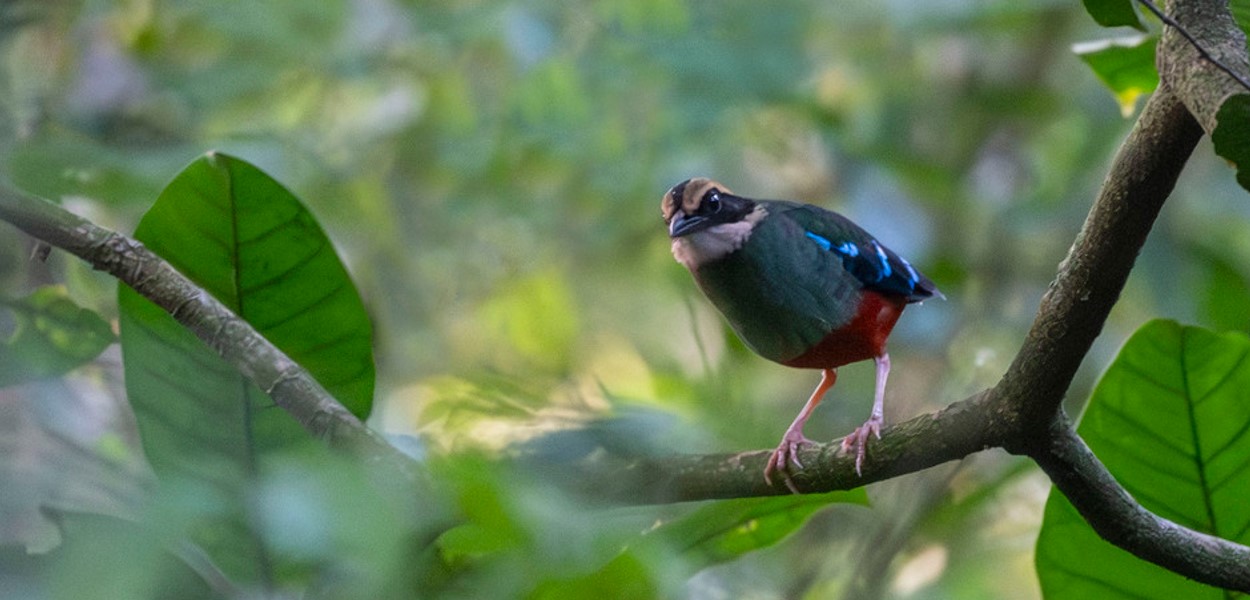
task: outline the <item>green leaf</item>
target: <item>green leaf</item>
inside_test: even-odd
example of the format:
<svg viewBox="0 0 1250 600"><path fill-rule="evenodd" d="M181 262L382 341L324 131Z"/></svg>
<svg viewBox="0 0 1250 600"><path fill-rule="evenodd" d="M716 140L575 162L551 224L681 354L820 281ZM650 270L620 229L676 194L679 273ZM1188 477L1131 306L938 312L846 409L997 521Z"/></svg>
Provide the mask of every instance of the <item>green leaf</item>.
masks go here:
<svg viewBox="0 0 1250 600"><path fill-rule="evenodd" d="M371 323L355 286L318 223L294 195L256 167L229 155L210 153L192 163L169 184L141 222L134 236L250 323L264 336L311 372L319 382L357 416L365 419L370 412L374 381Z"/></svg>
<svg viewBox="0 0 1250 600"><path fill-rule="evenodd" d="M657 588L657 584L647 566L633 554L626 552L617 556L601 569L586 576L567 580L548 580L541 583L528 597L533 600L580 599L589 598L611 598L625 600L648 600L662 596Z"/></svg>
<svg viewBox="0 0 1250 600"><path fill-rule="evenodd" d="M1250 0L1231 0L1229 4L1230 11L1238 25L1247 35L1250 35Z"/></svg>
<svg viewBox="0 0 1250 600"><path fill-rule="evenodd" d="M1217 114L1216 127L1211 137L1216 153L1232 163L1237 170L1237 181L1245 189L1250 190L1250 94L1239 94L1227 98L1221 106Z"/></svg>
<svg viewBox="0 0 1250 600"><path fill-rule="evenodd" d="M15 326L12 337L0 344L0 388L34 380L58 376L92 360L114 341L115 337L108 323L95 313L75 304L61 287L44 287L25 298L17 300L0 299L0 305L12 313Z"/></svg>
<svg viewBox="0 0 1250 600"><path fill-rule="evenodd" d="M370 324L357 291L320 227L295 196L251 164L226 155L210 153L192 163L169 184L138 226L135 237L242 317L304 367L356 415L368 415L374 379ZM148 458L163 479L187 479L209 484L237 514L261 455L310 439L294 419L165 312L127 287L119 288L122 345L127 388ZM198 539L229 574L253 575L267 563L241 514L225 515L221 523L206 529Z"/></svg>
<svg viewBox="0 0 1250 600"><path fill-rule="evenodd" d="M1105 27L1113 27L1126 26L1145 31L1145 27L1134 8L1134 0L1083 0L1086 10L1094 19L1097 23Z"/></svg>
<svg viewBox="0 0 1250 600"><path fill-rule="evenodd" d="M1131 495L1154 513L1191 528L1245 544L1250 538L1250 443L1250 338L1240 333L1220 334L1159 319L1147 324L1131 337L1097 385L1077 431ZM1046 598L1225 598L1223 591L1194 582L1139 559L1099 538L1062 494L1052 488L1037 545L1036 566Z"/></svg>
<svg viewBox="0 0 1250 600"><path fill-rule="evenodd" d="M849 503L867 505L867 497L863 487L851 491L822 494L796 495L728 500L709 504L680 519L662 526L649 535L657 535L673 544L683 547L683 554L698 569L731 560L749 552L771 546L795 531L816 511L834 503Z"/></svg>
<svg viewBox="0 0 1250 600"><path fill-rule="evenodd" d="M1122 115L1127 117L1132 115L1139 97L1153 91L1160 81L1154 61L1158 38L1154 36L1137 36L1133 37L1090 42L1074 46L1073 51L1092 69L1095 74L1113 93L1120 105Z"/></svg>
<svg viewBox="0 0 1250 600"><path fill-rule="evenodd" d="M691 574L710 566L732 560L750 552L771 546L795 531L818 510L834 503L868 504L866 492L860 488L850 491L819 494L737 499L712 502L684 516L661 525L643 534L625 551L596 572L576 579L558 582L539 589L538 597L585 597L599 590L608 589L625 576L647 584L634 591L649 590L653 584L637 575L638 565L652 565L652 570L660 562L667 564L672 552L678 552L681 566Z"/></svg>

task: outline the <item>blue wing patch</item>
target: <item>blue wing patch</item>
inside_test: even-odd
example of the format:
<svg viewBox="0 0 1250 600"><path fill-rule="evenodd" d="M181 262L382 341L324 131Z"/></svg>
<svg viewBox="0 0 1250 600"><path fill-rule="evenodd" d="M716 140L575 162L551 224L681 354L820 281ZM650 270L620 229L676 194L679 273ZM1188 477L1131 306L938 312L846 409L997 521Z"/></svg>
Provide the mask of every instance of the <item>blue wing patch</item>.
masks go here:
<svg viewBox="0 0 1250 600"><path fill-rule="evenodd" d="M881 270L881 273L878 279L882 279L890 277L892 270L888 257L884 249L876 240L872 240L871 245L875 248Z"/></svg>
<svg viewBox="0 0 1250 600"><path fill-rule="evenodd" d="M916 287L922 279L918 273L908 262L883 246L874 239L870 239L870 248L862 248L853 242L845 241L836 244L820 235L806 230L805 235L816 243L822 250L831 252L840 258L845 269L868 288L910 297L918 293Z"/></svg>
<svg viewBox="0 0 1250 600"><path fill-rule="evenodd" d="M826 251L830 251L832 248L832 243L827 239L814 233L810 232L805 232L806 236L811 239L815 241L820 247Z"/></svg>

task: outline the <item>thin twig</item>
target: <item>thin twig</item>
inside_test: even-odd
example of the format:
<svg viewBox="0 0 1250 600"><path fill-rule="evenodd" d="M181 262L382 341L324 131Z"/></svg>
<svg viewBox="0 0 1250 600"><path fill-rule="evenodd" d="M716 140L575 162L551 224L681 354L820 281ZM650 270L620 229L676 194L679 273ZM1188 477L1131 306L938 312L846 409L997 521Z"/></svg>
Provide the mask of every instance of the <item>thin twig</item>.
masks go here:
<svg viewBox="0 0 1250 600"><path fill-rule="evenodd" d="M1182 26L1175 20L1166 14L1149 0L1137 0L1164 23L1173 28L1185 38L1197 51L1203 58L1230 76L1244 88L1250 91L1250 82L1211 54Z"/></svg>

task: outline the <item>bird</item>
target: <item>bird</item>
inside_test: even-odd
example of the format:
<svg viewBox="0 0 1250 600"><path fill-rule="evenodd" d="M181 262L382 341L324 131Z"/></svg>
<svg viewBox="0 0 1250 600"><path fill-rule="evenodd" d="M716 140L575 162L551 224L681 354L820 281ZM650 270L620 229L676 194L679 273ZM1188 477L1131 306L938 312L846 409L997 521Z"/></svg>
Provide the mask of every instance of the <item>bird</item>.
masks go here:
<svg viewBox="0 0 1250 600"><path fill-rule="evenodd" d="M846 216L817 206L782 200L758 200L736 195L725 185L704 177L695 177L672 186L663 197L661 208L675 260L690 271L698 287L721 313L746 346L764 358L791 367L822 370L821 380L770 456L764 471L765 482L771 486L774 473L780 472L791 491L798 493L790 471L804 469L796 454L802 445L812 443L802 432L804 424L836 379L839 366L874 359L877 378L870 418L843 439L842 451L855 454L855 469L859 476L870 436L880 437L885 387L891 364L885 342L906 306L936 296L945 298L932 281Z"/></svg>

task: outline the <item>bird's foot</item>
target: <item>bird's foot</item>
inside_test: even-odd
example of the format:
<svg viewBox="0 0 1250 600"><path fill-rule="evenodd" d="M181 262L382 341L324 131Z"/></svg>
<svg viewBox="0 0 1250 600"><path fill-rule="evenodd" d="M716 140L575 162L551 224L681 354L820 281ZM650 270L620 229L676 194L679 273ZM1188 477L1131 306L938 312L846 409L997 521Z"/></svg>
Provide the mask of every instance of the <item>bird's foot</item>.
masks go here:
<svg viewBox="0 0 1250 600"><path fill-rule="evenodd" d="M813 443L799 431L793 429L787 431L783 436L781 442L771 455L764 471L764 477L767 484L772 486L772 476L774 472L780 472L787 487L795 494L800 493L792 481L790 469L792 464L796 469L802 469L803 465L799 461L797 454L799 447L804 444Z"/></svg>
<svg viewBox="0 0 1250 600"><path fill-rule="evenodd" d="M870 435L880 439L880 433L883 420L880 416L874 416L844 438L841 445L843 450L849 454L853 451L855 455L855 468L857 475L862 476L861 468Z"/></svg>

